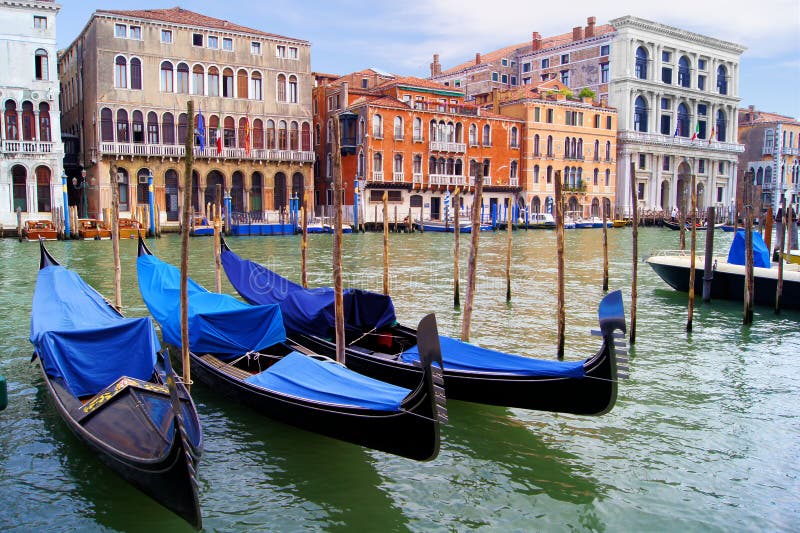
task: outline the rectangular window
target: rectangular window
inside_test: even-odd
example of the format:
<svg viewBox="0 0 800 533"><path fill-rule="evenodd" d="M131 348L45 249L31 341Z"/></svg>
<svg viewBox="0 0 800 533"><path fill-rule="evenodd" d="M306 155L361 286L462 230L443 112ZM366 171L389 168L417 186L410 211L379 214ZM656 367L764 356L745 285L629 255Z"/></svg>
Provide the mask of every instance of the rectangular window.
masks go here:
<svg viewBox="0 0 800 533"><path fill-rule="evenodd" d="M666 84L672 84L672 68L670 67L662 67L662 82Z"/></svg>
<svg viewBox="0 0 800 533"><path fill-rule="evenodd" d="M639 169L645 169L646 167L646 154L639 154Z"/></svg>
<svg viewBox="0 0 800 533"><path fill-rule="evenodd" d="M600 54L602 56L608 56L610 52L610 45L603 45L602 47L601 45Z"/></svg>
<svg viewBox="0 0 800 533"><path fill-rule="evenodd" d="M454 81L454 86L457 87L461 87L461 80L457 80L459 79L455 80Z"/></svg>
<svg viewBox="0 0 800 533"><path fill-rule="evenodd" d="M506 74L502 74L501 78L501 82L505 84L509 83L508 82L508 75Z"/></svg>
<svg viewBox="0 0 800 533"><path fill-rule="evenodd" d="M231 38L224 38L223 36L222 45L222 49L228 51L233 51L233 39Z"/></svg>
<svg viewBox="0 0 800 533"><path fill-rule="evenodd" d="M523 85L529 85L531 83L531 79L530 77L526 77L521 81L523 81Z"/></svg>
<svg viewBox="0 0 800 533"><path fill-rule="evenodd" d="M662 51L662 62L667 62L667 63L671 61L671 53L667 51Z"/></svg>
<svg viewBox="0 0 800 533"><path fill-rule="evenodd" d="M562 54L561 57L561 65L569 63L570 59L570 55L568 54Z"/></svg>
<svg viewBox="0 0 800 533"><path fill-rule="evenodd" d="M638 188L637 196L638 200L644 200L645 198L645 184L643 183L638 183L638 185L637 190Z"/></svg>
<svg viewBox="0 0 800 533"><path fill-rule="evenodd" d="M291 59L298 59L298 48L296 47L289 47L288 52L288 58Z"/></svg>
<svg viewBox="0 0 800 533"><path fill-rule="evenodd" d="M33 17L34 23L34 28L37 29L47 29L47 18L42 16L35 16Z"/></svg>
<svg viewBox="0 0 800 533"><path fill-rule="evenodd" d="M259 42L251 42L251 54L254 55L261 55L261 43Z"/></svg>
<svg viewBox="0 0 800 533"><path fill-rule="evenodd" d="M670 163L671 157L669 156L664 156L662 162L662 170L667 171L671 170L670 169Z"/></svg>
<svg viewBox="0 0 800 533"><path fill-rule="evenodd" d="M516 86L517 84L517 77L515 76L511 76L510 81L511 79L511 84L512 86Z"/></svg>
<svg viewBox="0 0 800 533"><path fill-rule="evenodd" d="M697 83L699 91L700 90L705 90L706 80L706 76L702 75L699 75L698 78Z"/></svg>
<svg viewBox="0 0 800 533"><path fill-rule="evenodd" d="M561 83L568 87L569 87L569 72L570 71L566 70L565 71L561 71Z"/></svg>
<svg viewBox="0 0 800 533"><path fill-rule="evenodd" d="M492 72L491 78L492 76L492 81L497 81L499 80L499 76L498 72Z"/></svg>
<svg viewBox="0 0 800 533"><path fill-rule="evenodd" d="M661 115L660 130L661 135L669 135L672 133L671 126L671 115Z"/></svg>
<svg viewBox="0 0 800 533"><path fill-rule="evenodd" d="M718 166L718 174L723 175L725 171L725 162L723 161L719 161Z"/></svg>
<svg viewBox="0 0 800 533"><path fill-rule="evenodd" d="M717 187L717 200L715 200L719 203L721 203L723 202L723 198L724 188L722 187Z"/></svg>
<svg viewBox="0 0 800 533"><path fill-rule="evenodd" d="M542 69L547 68L549 68L550 64L549 63L549 58L545 58L541 60L541 67Z"/></svg>
<svg viewBox="0 0 800 533"><path fill-rule="evenodd" d="M542 108L536 107L534 109L534 122L540 122L541 120L540 113Z"/></svg>
<svg viewBox="0 0 800 533"><path fill-rule="evenodd" d="M129 38L135 40L142 40L141 26L130 26L129 29Z"/></svg>
<svg viewBox="0 0 800 533"><path fill-rule="evenodd" d="M699 159L698 162L698 173L702 174L705 173L705 160L703 159Z"/></svg>
<svg viewBox="0 0 800 533"><path fill-rule="evenodd" d="M124 24L115 24L115 37L120 38L126 38L127 36L127 26Z"/></svg>
<svg viewBox="0 0 800 533"><path fill-rule="evenodd" d="M661 98L661 108L662 110L666 110L670 109L671 103L670 99L666 98Z"/></svg>
<svg viewBox="0 0 800 533"><path fill-rule="evenodd" d="M508 66L508 59L504 58L501 61L502 66Z"/></svg>
<svg viewBox="0 0 800 533"><path fill-rule="evenodd" d="M208 48L212 49L216 49L219 47L218 38L217 36L208 36L207 41Z"/></svg>
<svg viewBox="0 0 800 533"><path fill-rule="evenodd" d="M546 112L546 122L549 123L553 123L554 114L554 110L552 109L547 109Z"/></svg>
<svg viewBox="0 0 800 533"><path fill-rule="evenodd" d="M531 63L529 62L525 62L527 63L523 63L522 68L522 72L527 73L525 72L530 72L531 68Z"/></svg>
<svg viewBox="0 0 800 533"><path fill-rule="evenodd" d="M612 128L612 118L610 115L606 117L606 129L611 130Z"/></svg>
<svg viewBox="0 0 800 533"><path fill-rule="evenodd" d="M287 57L286 56L286 46L284 45L277 45L276 48L276 57L283 58Z"/></svg>
<svg viewBox="0 0 800 533"><path fill-rule="evenodd" d="M707 115L707 105L705 104L698 104L697 109L697 111L698 115L705 116Z"/></svg>
<svg viewBox="0 0 800 533"><path fill-rule="evenodd" d="M704 59L699 59L698 62L698 70L703 70L703 72L706 68L706 60Z"/></svg>
<svg viewBox="0 0 800 533"><path fill-rule="evenodd" d="M193 45L194 46L202 47L204 39L203 34L197 33L193 33L192 39Z"/></svg>
<svg viewBox="0 0 800 533"><path fill-rule="evenodd" d="M170 30L163 30L162 28L161 33L161 42L164 43L171 44L172 42L172 31Z"/></svg>
<svg viewBox="0 0 800 533"><path fill-rule="evenodd" d="M600 64L601 74L601 83L608 83L609 81L609 63L602 63Z"/></svg>

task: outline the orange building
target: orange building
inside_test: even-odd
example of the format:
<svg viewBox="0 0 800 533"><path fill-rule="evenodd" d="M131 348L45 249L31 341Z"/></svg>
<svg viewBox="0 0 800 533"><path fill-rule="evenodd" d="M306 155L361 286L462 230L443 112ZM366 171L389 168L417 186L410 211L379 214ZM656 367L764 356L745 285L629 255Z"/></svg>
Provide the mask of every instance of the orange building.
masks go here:
<svg viewBox="0 0 800 533"><path fill-rule="evenodd" d="M531 212L551 212L555 188L555 172L561 171L566 210L582 217L602 216L601 206L604 201L610 218L615 197L615 164L617 125L617 111L589 98L572 98L567 88L555 79L519 88L477 96L477 101L491 106L496 113L524 121L522 141L523 158L520 170L521 185L525 195L524 199Z"/></svg>
<svg viewBox="0 0 800 533"><path fill-rule="evenodd" d="M317 85L314 94L315 147L317 154L315 169L315 202L318 214L328 213L333 201L332 185L333 157L332 150L334 121L339 120L342 133L342 173L345 185L344 205L353 206L356 202L354 184L359 184L359 220L366 223L382 221L382 197L387 192L390 204L390 220L394 220L395 207L400 220L410 213L414 219L439 220L444 217L447 192L459 187L466 193L461 198L461 212L467 216L474 189L474 170L476 167L484 183L483 211L488 219L493 210L504 214L503 206L518 197L521 190L519 179L523 120L500 115L466 102L463 91L418 78L397 76L370 69L335 79L328 75L316 75ZM353 219L352 208L345 211L347 220Z"/></svg>

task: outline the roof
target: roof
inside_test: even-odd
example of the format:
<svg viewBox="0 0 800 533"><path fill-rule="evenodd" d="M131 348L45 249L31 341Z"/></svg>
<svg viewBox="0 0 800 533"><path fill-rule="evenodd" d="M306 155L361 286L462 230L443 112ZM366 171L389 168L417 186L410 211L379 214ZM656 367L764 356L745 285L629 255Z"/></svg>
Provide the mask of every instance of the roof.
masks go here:
<svg viewBox="0 0 800 533"><path fill-rule="evenodd" d="M532 40L528 41L481 54L481 64L486 63L491 63L495 61L511 55L518 51L525 53L532 52ZM543 38L541 42L541 51L567 44L573 41L573 35L571 30L570 32L554 36ZM444 75L453 74L476 65L474 59L443 71L437 77ZM588 39L599 37L615 31L612 25L603 25L595 26L595 36Z"/></svg>
<svg viewBox="0 0 800 533"><path fill-rule="evenodd" d="M382 90L399 85L425 89L453 92L463 95L464 91L461 89L445 85L441 83L416 77L406 76L404 77L400 77L389 80L377 86L374 90Z"/></svg>
<svg viewBox="0 0 800 533"><path fill-rule="evenodd" d="M95 14L112 15L145 20L214 29L224 31L245 33L267 37L303 41L250 28L233 23L229 21L211 17L176 6L172 8L164 9L136 10L97 10Z"/></svg>
<svg viewBox="0 0 800 533"><path fill-rule="evenodd" d="M782 123L787 124L800 125L800 121L788 116L782 115L776 113L766 112L754 109L744 108L739 108L739 126L749 125L776 123Z"/></svg>

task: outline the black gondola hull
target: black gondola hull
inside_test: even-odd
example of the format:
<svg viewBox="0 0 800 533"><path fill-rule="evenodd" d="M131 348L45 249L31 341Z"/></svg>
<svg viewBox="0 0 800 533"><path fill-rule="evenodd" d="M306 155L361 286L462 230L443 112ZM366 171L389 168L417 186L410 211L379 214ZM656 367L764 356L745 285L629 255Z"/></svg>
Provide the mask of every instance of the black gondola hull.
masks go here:
<svg viewBox="0 0 800 533"><path fill-rule="evenodd" d="M196 355L192 354L192 372L197 379L216 393L248 406L271 418L296 427L369 448L404 457L421 461L431 460L439 454L439 423L430 379L423 380L423 371L417 373L417 380L411 388L415 392L403 403L403 410L395 412L353 408L321 403L277 393L252 385L223 372Z"/></svg>

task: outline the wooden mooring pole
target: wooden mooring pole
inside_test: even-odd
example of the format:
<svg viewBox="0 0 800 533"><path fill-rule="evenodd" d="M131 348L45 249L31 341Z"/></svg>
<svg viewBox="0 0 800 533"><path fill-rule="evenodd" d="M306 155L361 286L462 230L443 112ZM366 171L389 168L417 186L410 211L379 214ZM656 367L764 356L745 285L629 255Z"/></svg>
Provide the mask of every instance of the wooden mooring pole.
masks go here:
<svg viewBox="0 0 800 533"><path fill-rule="evenodd" d="M470 335L471 317L477 280L477 261L479 241L481 218L483 179L481 174L479 165L475 164L473 169L475 185L471 216L471 243L468 261L467 290L462 325L461 340L465 342L469 341Z"/></svg>
<svg viewBox="0 0 800 533"><path fill-rule="evenodd" d="M513 228L512 217L513 210L511 207L511 203L509 200L509 208L506 213L507 225L507 247L506 270L506 302L511 303L511 266L512 244L512 226Z"/></svg>
<svg viewBox="0 0 800 533"><path fill-rule="evenodd" d="M630 168L630 178L633 222L632 223L632 279L631 302L631 312L629 342L632 346L635 342L636 328L637 294L638 264L638 228L639 222L638 217L635 163L631 161ZM682 223L682 233L685 229L685 224Z"/></svg>
<svg viewBox="0 0 800 533"><path fill-rule="evenodd" d="M714 232L710 226L706 231L705 251L704 260L703 288L702 297L703 302L708 303L711 299L711 291L714 273L713 268ZM707 220L714 220L716 214L714 206L707 207Z"/></svg>
<svg viewBox="0 0 800 533"><path fill-rule="evenodd" d="M753 302L754 296L753 292L754 284L753 266L752 227L753 223L752 216L752 205L745 205L745 276L744 299L744 309L743 324L748 325L752 324L753 318Z"/></svg>
<svg viewBox="0 0 800 533"><path fill-rule="evenodd" d="M307 207L307 193L305 190L303 196L302 221L301 257L301 268L302 284L303 288L308 288L307 265L308 226Z"/></svg>
<svg viewBox="0 0 800 533"><path fill-rule="evenodd" d="M460 217L456 216L454 219L454 255L453 278L453 305L456 310L460 307L460 252ZM459 201L460 187L457 187L453 194L453 199L454 205L459 206Z"/></svg>
<svg viewBox="0 0 800 533"><path fill-rule="evenodd" d="M345 328L343 298L342 257L342 193L343 187L341 161L340 141L341 137L339 120L334 118L333 139L334 143L332 148L334 155L333 161L334 185L334 229L333 262L335 317L336 359L340 364L345 364Z"/></svg>
<svg viewBox="0 0 800 533"><path fill-rule="evenodd" d="M382 201L383 199L383 294L389 296L389 231L388 208L388 191L384 191Z"/></svg>
<svg viewBox="0 0 800 533"><path fill-rule="evenodd" d="M607 227L607 219L606 204L603 200L602 207L602 221L603 225L602 232L603 258L603 283L602 288L603 292L607 292L609 284L609 273L608 250Z"/></svg>
<svg viewBox="0 0 800 533"><path fill-rule="evenodd" d="M183 372L183 379L185 386L189 387L191 383L189 335L188 326L188 268L190 212L192 185L193 147L194 135L186 135L185 146L185 177L182 216L181 252L180 275L180 299L181 321L181 348ZM194 117L193 108L193 100L188 100L187 105L187 117Z"/></svg>
<svg viewBox="0 0 800 533"><path fill-rule="evenodd" d="M696 260L696 242L697 226L694 222L695 217L693 216L693 222L691 232L690 261L689 282L688 315L686 326L686 331L691 332L692 328L695 294ZM697 200L696 193L696 177L694 173L691 176L691 209L694 216L696 212L696 204Z"/></svg>
<svg viewBox="0 0 800 533"><path fill-rule="evenodd" d="M216 202L212 208L213 214L214 242L215 274L216 289L217 293L221 293L221 252L220 248L221 244L221 230L222 232L221 215L222 187L219 183L216 186L215 194Z"/></svg>
<svg viewBox="0 0 800 533"><path fill-rule="evenodd" d="M778 270L775 304L775 313L778 314L780 313L784 273L784 246L785 242L789 242L787 249L791 250L791 239L789 231L784 231L779 227L776 237L779 241ZM785 220L787 217L786 200L785 196L782 196L781 201L781 210ZM771 254L771 249L768 248Z"/></svg>
<svg viewBox="0 0 800 533"><path fill-rule="evenodd" d="M769 252L771 258L773 250L772 246L772 242L773 216L772 207L771 205L767 207L766 212L763 239L767 249Z"/></svg>
<svg viewBox="0 0 800 533"><path fill-rule="evenodd" d="M110 166L110 182L112 193L112 212L111 219L112 241L112 252L114 264L115 307L118 311L122 312L121 291L121 269L119 243L119 186L117 172L117 164L113 163Z"/></svg>
<svg viewBox="0 0 800 533"><path fill-rule="evenodd" d="M565 341L565 274L564 270L565 266L564 259L564 216L562 192L562 180L561 171L557 170L554 177L555 191L555 208L556 230L557 256L557 356L559 360L564 359Z"/></svg>

